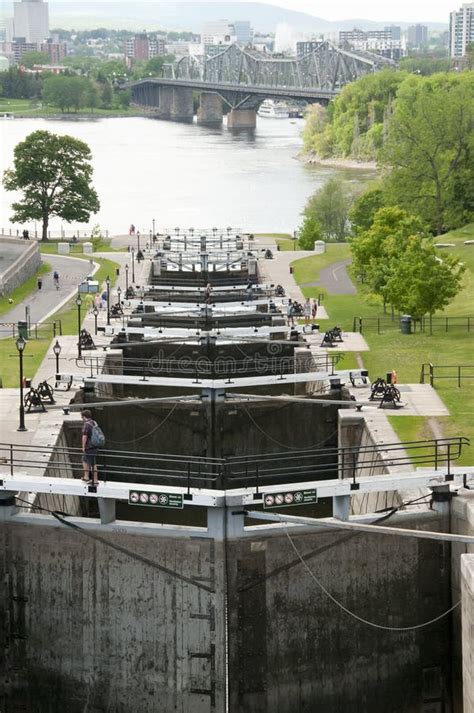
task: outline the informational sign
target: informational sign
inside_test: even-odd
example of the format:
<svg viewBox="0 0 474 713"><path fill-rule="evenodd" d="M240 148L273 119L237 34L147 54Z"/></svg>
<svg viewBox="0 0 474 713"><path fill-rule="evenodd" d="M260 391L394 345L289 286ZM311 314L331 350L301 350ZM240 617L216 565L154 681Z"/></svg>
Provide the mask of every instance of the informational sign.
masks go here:
<svg viewBox="0 0 474 713"><path fill-rule="evenodd" d="M183 494L169 493L151 492L145 491L131 490L129 493L129 504L136 505L157 507L179 509L184 509Z"/></svg>
<svg viewBox="0 0 474 713"><path fill-rule="evenodd" d="M318 502L317 493L315 489L310 489L306 490L288 491L277 493L267 493L263 495L263 503L264 509L268 509L308 504Z"/></svg>

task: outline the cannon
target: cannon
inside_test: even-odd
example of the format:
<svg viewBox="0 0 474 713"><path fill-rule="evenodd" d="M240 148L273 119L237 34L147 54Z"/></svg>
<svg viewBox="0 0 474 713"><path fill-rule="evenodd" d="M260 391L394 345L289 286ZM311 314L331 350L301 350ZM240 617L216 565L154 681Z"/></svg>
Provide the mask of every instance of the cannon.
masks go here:
<svg viewBox="0 0 474 713"><path fill-rule="evenodd" d="M37 391L42 401L46 401L49 403L54 404L55 402L54 397L54 393L52 388L47 381L43 381L38 384Z"/></svg>
<svg viewBox="0 0 474 713"><path fill-rule="evenodd" d="M81 329L79 336L79 341L81 349L96 349L96 346L94 342L90 333L85 329Z"/></svg>
<svg viewBox="0 0 474 713"><path fill-rule="evenodd" d="M27 394L25 395L24 400L24 405L27 409L27 411L29 414L32 410L37 411L45 412L46 410L42 399L37 389L31 387Z"/></svg>

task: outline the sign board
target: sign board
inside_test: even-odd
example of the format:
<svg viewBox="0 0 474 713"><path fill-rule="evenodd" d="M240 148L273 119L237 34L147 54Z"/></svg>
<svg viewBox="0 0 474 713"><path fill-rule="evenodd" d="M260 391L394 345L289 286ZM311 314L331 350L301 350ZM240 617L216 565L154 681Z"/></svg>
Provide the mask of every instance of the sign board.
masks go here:
<svg viewBox="0 0 474 713"><path fill-rule="evenodd" d="M151 492L135 490L131 490L129 493L129 504L147 506L180 509L184 507L182 494L171 493Z"/></svg>
<svg viewBox="0 0 474 713"><path fill-rule="evenodd" d="M263 505L264 509L268 509L309 504L318 502L317 493L315 489L307 489L309 490L286 491L278 493L263 493Z"/></svg>

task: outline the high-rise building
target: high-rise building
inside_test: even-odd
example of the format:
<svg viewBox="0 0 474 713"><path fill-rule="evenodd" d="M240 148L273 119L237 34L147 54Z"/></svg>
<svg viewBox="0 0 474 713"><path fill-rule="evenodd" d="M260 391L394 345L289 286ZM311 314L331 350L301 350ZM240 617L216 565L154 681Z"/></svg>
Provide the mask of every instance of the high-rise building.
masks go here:
<svg viewBox="0 0 474 713"><path fill-rule="evenodd" d="M466 46L474 41L474 2L463 4L458 11L450 12L449 46L450 50L450 56L454 58L464 56L466 52Z"/></svg>
<svg viewBox="0 0 474 713"><path fill-rule="evenodd" d="M59 65L66 56L67 54L67 43L49 40L40 44L40 51L48 54L51 65Z"/></svg>
<svg viewBox="0 0 474 713"><path fill-rule="evenodd" d="M384 28L385 32L390 32L392 40L401 40L401 27L399 26L391 25Z"/></svg>
<svg viewBox="0 0 474 713"><path fill-rule="evenodd" d="M240 45L247 45L252 42L253 36L253 29L249 21L235 21L232 23L233 29L233 34L236 38L236 42Z"/></svg>
<svg viewBox="0 0 474 713"><path fill-rule="evenodd" d="M232 40L233 37L235 41L234 29L233 25L226 20L219 20L221 21L209 22L204 25L202 30L201 41L203 45L214 45L229 44Z"/></svg>
<svg viewBox="0 0 474 713"><path fill-rule="evenodd" d="M14 34L15 38L24 38L27 43L41 43L49 38L49 17L48 4L42 0L23 0L14 3Z"/></svg>
<svg viewBox="0 0 474 713"><path fill-rule="evenodd" d="M395 61L406 55L406 45L399 32L398 38L393 38L393 31L401 29L393 25L393 27L386 27L382 30L375 30L363 31L356 28L349 31L341 31L339 34L339 42L342 46L347 45L356 50L370 52L384 56Z"/></svg>
<svg viewBox="0 0 474 713"><path fill-rule="evenodd" d="M407 34L408 47L418 48L423 46L427 44L428 40L428 30L427 26L419 24L408 27Z"/></svg>
<svg viewBox="0 0 474 713"><path fill-rule="evenodd" d="M148 60L154 57L166 54L165 53L165 39L158 37L150 37L145 33L135 35L132 39L126 41L125 46L125 54L127 58L138 60Z"/></svg>

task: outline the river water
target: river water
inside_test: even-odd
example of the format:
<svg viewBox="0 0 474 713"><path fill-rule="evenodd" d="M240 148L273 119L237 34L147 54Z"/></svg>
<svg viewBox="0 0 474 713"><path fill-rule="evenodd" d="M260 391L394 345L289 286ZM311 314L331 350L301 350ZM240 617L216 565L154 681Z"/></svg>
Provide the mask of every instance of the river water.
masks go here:
<svg viewBox="0 0 474 713"><path fill-rule="evenodd" d="M138 117L89 120L0 119L2 143L0 166L2 170L12 165L14 146L33 131L42 129L61 134L69 134L87 142L92 151L94 171L93 181L101 202L100 214L91 218L90 225L97 224L115 234L126 233L131 222L144 233L150 230L154 218L156 230L176 227L232 227L255 232L291 232L298 227L306 199L336 172L349 181L359 182L371 175L358 170L344 170L305 164L296 158L302 146L301 135L303 120L280 120L259 118L256 130L236 133L228 131L225 126L216 129ZM10 205L15 198L14 194L5 192L2 186L0 190L0 228L8 228L11 214ZM77 229L75 224L67 225L58 219L52 219L51 228Z"/></svg>

